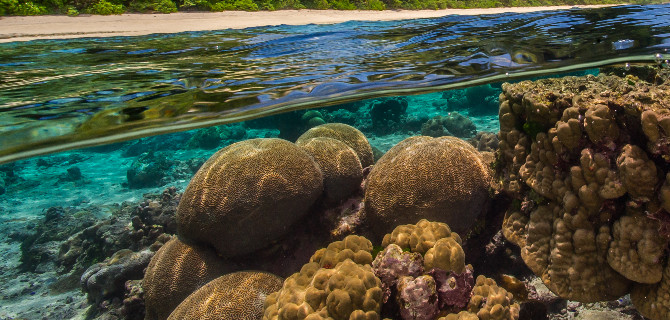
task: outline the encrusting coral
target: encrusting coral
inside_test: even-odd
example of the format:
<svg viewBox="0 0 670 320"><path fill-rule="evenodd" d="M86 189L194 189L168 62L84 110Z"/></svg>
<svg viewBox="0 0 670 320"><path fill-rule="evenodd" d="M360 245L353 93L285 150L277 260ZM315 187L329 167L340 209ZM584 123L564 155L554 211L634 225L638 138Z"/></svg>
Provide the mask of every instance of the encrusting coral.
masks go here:
<svg viewBox="0 0 670 320"><path fill-rule="evenodd" d="M213 246L220 255L229 257L251 253L266 246L287 232L292 224L305 215L313 204L321 194L323 189L323 177L321 171L310 155L291 142L281 139L270 138L266 139L252 139L232 144L218 151L195 174L185 191L178 206L177 219L179 235L185 238Z"/></svg>
<svg viewBox="0 0 670 320"><path fill-rule="evenodd" d="M372 169L367 180L364 204L366 219L375 236L381 237L396 225L406 223L415 223L423 218L447 223L455 232L467 232L479 215L484 211L489 195L490 179L491 175L489 167L476 149L463 140L452 137L433 138L424 136L406 138L389 150Z"/></svg>
<svg viewBox="0 0 670 320"><path fill-rule="evenodd" d="M211 281L187 297L170 315L168 319L211 319L234 320L256 320L261 318L263 314L263 307L266 296L280 289L282 285L282 279L270 273L254 271L241 271L224 275Z"/></svg>
<svg viewBox="0 0 670 320"><path fill-rule="evenodd" d="M666 203L662 186L667 184L667 164L670 160L670 150L667 137L670 91L668 84L652 85L629 75L625 78L601 75L519 82L515 84L504 84L500 100L500 148L496 156L496 180L505 192L514 198L503 220L503 234L510 241L521 247L521 256L530 269L542 279L549 289L561 297L582 302L591 302L615 299L629 292L631 282L654 283L661 281L661 268L665 265L664 250L668 240L661 237L662 224L649 218L661 211ZM653 320L667 317L652 316Z"/></svg>
<svg viewBox="0 0 670 320"><path fill-rule="evenodd" d="M353 193L360 188L363 177L363 169L360 161L355 151L344 143L338 140L326 137L317 137L308 139L298 139L297 145L311 155L323 173L324 197L328 203L338 203L344 200Z"/></svg>
<svg viewBox="0 0 670 320"><path fill-rule="evenodd" d="M167 319L171 312L187 297L193 292L210 281L226 273L226 268L224 260L220 259L212 249L203 246L187 244L175 237L160 248L152 258L146 270L142 286L145 293L146 319Z"/></svg>
<svg viewBox="0 0 670 320"><path fill-rule="evenodd" d="M323 137L332 138L343 142L355 151L363 168L370 166L374 163L374 158L370 144L364 134L354 127L340 123L328 123L314 127L308 130L297 139L296 143L299 144L306 140L317 137Z"/></svg>

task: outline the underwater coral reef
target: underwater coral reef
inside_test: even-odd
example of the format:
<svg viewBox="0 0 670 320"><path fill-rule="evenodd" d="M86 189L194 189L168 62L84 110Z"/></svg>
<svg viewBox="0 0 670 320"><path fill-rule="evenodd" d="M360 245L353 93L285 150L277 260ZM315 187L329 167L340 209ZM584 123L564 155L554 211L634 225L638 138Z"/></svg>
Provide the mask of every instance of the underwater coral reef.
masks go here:
<svg viewBox="0 0 670 320"><path fill-rule="evenodd" d="M670 92L669 71L646 71L644 80L630 73L523 81L456 93L362 101L315 110L289 112L279 116L171 136L155 137L67 154L49 156L1 166L5 200L22 191L35 198L37 182L27 173L47 169L56 173L40 183L73 188L92 185L94 179L109 179L123 197L141 190L145 195L114 205L99 204L91 193L61 200L67 205L51 206L33 218L1 223L3 256L17 256L4 265L2 302L29 305L21 317L35 317L40 297L49 302L38 315L45 318L147 319L442 319L670 319L667 252L670 220ZM458 103L476 99L477 91L489 94L475 114L487 113L494 94L499 105L499 133L477 129L491 117L470 115ZM107 160L122 168L106 177L90 169L92 159L111 154ZM6 307L0 306L0 318L18 318ZM29 205L13 201L17 209Z"/></svg>

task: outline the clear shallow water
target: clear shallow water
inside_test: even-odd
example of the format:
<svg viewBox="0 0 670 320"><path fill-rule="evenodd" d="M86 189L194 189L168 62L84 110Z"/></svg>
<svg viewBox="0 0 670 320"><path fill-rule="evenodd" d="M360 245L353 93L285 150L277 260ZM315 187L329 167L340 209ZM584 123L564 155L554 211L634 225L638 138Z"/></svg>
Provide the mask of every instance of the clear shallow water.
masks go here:
<svg viewBox="0 0 670 320"><path fill-rule="evenodd" d="M617 62L651 61L667 59L670 46L670 4L653 6L628 6L611 8L477 16L449 16L441 18L384 22L351 22L335 25L284 26L135 37L38 41L0 44L0 163L49 152L219 124L257 117L292 109L327 105L375 96L437 91L448 88L509 79L516 77L597 66Z"/></svg>

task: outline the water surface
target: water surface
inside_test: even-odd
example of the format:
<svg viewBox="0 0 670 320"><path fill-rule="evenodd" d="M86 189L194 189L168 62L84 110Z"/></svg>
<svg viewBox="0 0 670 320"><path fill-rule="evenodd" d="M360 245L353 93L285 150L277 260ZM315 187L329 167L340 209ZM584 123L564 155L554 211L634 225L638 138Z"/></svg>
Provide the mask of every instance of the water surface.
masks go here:
<svg viewBox="0 0 670 320"><path fill-rule="evenodd" d="M146 36L21 42L0 44L0 163L51 152L249 119L294 109L328 105L372 97L437 91L451 88L618 63L664 60L670 58L670 4L650 6L633 6L473 16L447 16L442 18L376 22L350 22L334 25L283 26Z"/></svg>

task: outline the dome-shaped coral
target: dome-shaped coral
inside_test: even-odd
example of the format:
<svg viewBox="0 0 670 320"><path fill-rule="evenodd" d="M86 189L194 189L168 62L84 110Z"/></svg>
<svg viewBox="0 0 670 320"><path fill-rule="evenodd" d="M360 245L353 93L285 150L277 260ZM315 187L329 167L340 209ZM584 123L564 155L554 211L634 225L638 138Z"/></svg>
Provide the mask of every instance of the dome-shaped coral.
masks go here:
<svg viewBox="0 0 670 320"><path fill-rule="evenodd" d="M489 195L490 177L489 168L475 149L465 141L452 137L434 138L422 136L405 139L392 148L378 161L369 174L364 202L366 217L373 232L379 237L390 231L393 226L404 223L414 223L424 218L448 223L452 230L458 232L466 232L476 219L484 210Z"/></svg>
<svg viewBox="0 0 670 320"><path fill-rule="evenodd" d="M291 142L279 139L252 139L230 145L214 154L199 170L192 179L181 199L177 212L177 218L179 234L186 238L212 245L221 256L232 256L250 253L262 248L287 232L292 224L305 214L322 192L323 184L322 173L310 155Z"/></svg>
<svg viewBox="0 0 670 320"><path fill-rule="evenodd" d="M337 203L345 199L359 189L363 178L362 167L359 159L354 150L349 147L345 143L335 139L324 137L315 137L317 138L302 139L295 143L312 156L323 173L324 183L324 194L325 200L329 203Z"/></svg>
<svg viewBox="0 0 670 320"><path fill-rule="evenodd" d="M160 248L151 260L146 270L142 285L145 295L146 319L167 319L171 312L190 294L213 279L225 273L226 268L223 260L219 258L213 250L203 246L187 244L175 237Z"/></svg>
<svg viewBox="0 0 670 320"><path fill-rule="evenodd" d="M310 129L303 134L297 139L296 143L300 144L302 142L309 139L317 137L327 137L342 141L355 151L360 161L363 168L370 166L374 163L374 159L372 149L366 137L357 129L348 125L340 123L329 123L317 126Z"/></svg>
<svg viewBox="0 0 670 320"><path fill-rule="evenodd" d="M270 294L280 289L282 285L282 279L270 273L250 271L243 271L229 274L216 278L188 296L170 315L169 319L210 319L233 320L256 320L262 318L265 298Z"/></svg>

